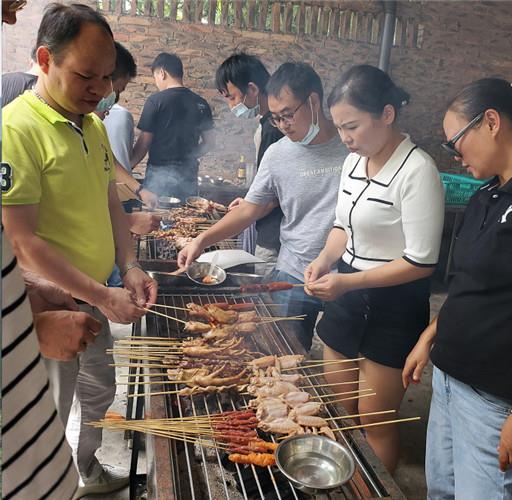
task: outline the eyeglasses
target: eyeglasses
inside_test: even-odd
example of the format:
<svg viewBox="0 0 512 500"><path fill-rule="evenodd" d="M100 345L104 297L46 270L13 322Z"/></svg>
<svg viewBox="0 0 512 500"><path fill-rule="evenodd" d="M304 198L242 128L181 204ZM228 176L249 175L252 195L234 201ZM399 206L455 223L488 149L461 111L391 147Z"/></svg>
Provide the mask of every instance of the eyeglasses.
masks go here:
<svg viewBox="0 0 512 500"><path fill-rule="evenodd" d="M273 126L277 128L280 126L281 122L290 125L294 123L294 119L295 115L300 108L306 103L310 96L308 96L293 112L285 113L278 115L274 115L273 113L269 119L269 123Z"/></svg>
<svg viewBox="0 0 512 500"><path fill-rule="evenodd" d="M465 133L473 127L480 121L481 121L484 115L483 111L476 116L454 136L453 136L451 140L442 143L441 146L443 149L451 155L457 157L462 157L462 154L454 147L458 140L460 140Z"/></svg>
<svg viewBox="0 0 512 500"><path fill-rule="evenodd" d="M27 0L15 0L11 2L7 8L8 12L13 13L18 11L22 9L26 6L27 2Z"/></svg>

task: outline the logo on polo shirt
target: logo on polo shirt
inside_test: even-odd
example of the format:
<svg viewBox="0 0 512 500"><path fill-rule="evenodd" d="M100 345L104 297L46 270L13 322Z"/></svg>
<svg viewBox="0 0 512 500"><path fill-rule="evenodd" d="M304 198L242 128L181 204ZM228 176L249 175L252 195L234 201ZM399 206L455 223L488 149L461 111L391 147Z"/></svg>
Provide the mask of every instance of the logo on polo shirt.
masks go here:
<svg viewBox="0 0 512 500"><path fill-rule="evenodd" d="M107 148L106 148L103 143L101 146L102 146L104 153L104 171L108 171L107 172L111 170L111 163Z"/></svg>
<svg viewBox="0 0 512 500"><path fill-rule="evenodd" d="M2 162L0 166L0 183L2 192L8 192L12 186L12 169L9 163Z"/></svg>
<svg viewBox="0 0 512 500"><path fill-rule="evenodd" d="M500 223L502 223L502 224L507 222L507 219L508 215L512 213L512 205L510 205L501 218Z"/></svg>

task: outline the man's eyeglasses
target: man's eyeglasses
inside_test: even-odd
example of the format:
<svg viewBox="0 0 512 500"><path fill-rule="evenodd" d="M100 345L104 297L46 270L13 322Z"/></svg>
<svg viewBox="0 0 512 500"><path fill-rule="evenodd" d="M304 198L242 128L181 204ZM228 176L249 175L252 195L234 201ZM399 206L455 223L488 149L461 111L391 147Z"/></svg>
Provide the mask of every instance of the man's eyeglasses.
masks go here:
<svg viewBox="0 0 512 500"><path fill-rule="evenodd" d="M293 112L285 113L278 115L274 115L273 113L269 119L269 123L276 128L280 126L281 122L290 125L294 123L294 119L295 115L300 108L306 103L309 98L309 95Z"/></svg>
<svg viewBox="0 0 512 500"><path fill-rule="evenodd" d="M462 155L455 147L456 142L461 139L464 134L482 120L484 113L483 111L476 116L454 136L448 141L442 143L441 146L443 149L451 155L457 157L462 157Z"/></svg>
<svg viewBox="0 0 512 500"><path fill-rule="evenodd" d="M10 3L7 8L8 12L13 13L18 11L22 9L26 6L27 2L27 0L15 0L11 2Z"/></svg>

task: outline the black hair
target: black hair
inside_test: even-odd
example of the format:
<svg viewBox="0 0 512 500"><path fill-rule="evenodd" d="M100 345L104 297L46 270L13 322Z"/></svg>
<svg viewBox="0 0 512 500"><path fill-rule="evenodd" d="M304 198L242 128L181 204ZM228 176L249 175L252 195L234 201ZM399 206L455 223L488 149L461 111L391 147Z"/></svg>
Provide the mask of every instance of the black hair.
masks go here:
<svg viewBox="0 0 512 500"><path fill-rule="evenodd" d="M356 65L344 73L329 95L327 102L330 108L339 103L345 101L359 110L367 112L377 117L381 116L385 106L389 104L393 106L395 110L395 114L398 115L400 108L408 103L410 99L409 94L401 88L395 85L388 74L376 67L369 65Z"/></svg>
<svg viewBox="0 0 512 500"><path fill-rule="evenodd" d="M303 101L313 92L318 93L321 103L323 99L323 88L321 80L319 76L310 65L304 63L288 62L281 65L270 78L267 85L267 94L278 98L284 86L288 86L294 95L298 100Z"/></svg>
<svg viewBox="0 0 512 500"><path fill-rule="evenodd" d="M112 75L112 80L114 80L128 76L134 78L137 74L137 67L134 59L131 53L122 45L118 42L114 42L116 50L116 63L114 72Z"/></svg>
<svg viewBox="0 0 512 500"><path fill-rule="evenodd" d="M159 69L163 69L165 71L171 76L177 78L183 78L183 65L181 59L175 54L167 53L163 52L158 55L154 60L151 66L152 73Z"/></svg>
<svg viewBox="0 0 512 500"><path fill-rule="evenodd" d="M34 45L31 51L30 56L32 62L37 62L37 52L38 46L36 45Z"/></svg>
<svg viewBox="0 0 512 500"><path fill-rule="evenodd" d="M113 39L113 35L110 27L104 16L86 5L78 4L74 4L66 5L58 3L51 3L45 8L44 13L38 32L36 46L46 46L52 54L56 61L59 62L62 51L78 36L84 24L91 23L103 28L108 35Z"/></svg>
<svg viewBox="0 0 512 500"><path fill-rule="evenodd" d="M248 85L251 81L258 87L259 91L265 94L267 90L265 88L270 77L270 74L258 57L243 52L239 52L232 55L223 62L217 70L215 79L217 88L221 93L227 93L227 83L230 82L244 94L246 94L248 89Z"/></svg>
<svg viewBox="0 0 512 500"><path fill-rule="evenodd" d="M480 113L488 109L493 109L506 116L512 121L512 88L511 83L506 80L498 78L484 78L471 83L465 87L453 98L448 106L448 109L462 115L469 120L471 120Z"/></svg>

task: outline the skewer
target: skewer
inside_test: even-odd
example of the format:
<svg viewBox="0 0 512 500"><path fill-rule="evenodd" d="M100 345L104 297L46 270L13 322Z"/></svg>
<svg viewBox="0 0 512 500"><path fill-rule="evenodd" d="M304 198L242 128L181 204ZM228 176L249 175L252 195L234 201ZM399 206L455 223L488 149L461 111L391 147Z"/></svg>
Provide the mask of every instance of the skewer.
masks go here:
<svg viewBox="0 0 512 500"><path fill-rule="evenodd" d="M338 373L343 372L358 371L359 369L359 367L356 367L352 368L336 370L328 373ZM303 375L302 378L310 378L315 377L324 376L324 373L319 373L317 374Z"/></svg>
<svg viewBox="0 0 512 500"><path fill-rule="evenodd" d="M378 415L385 414L396 413L396 410L392 409L393 410L375 411L377 412L361 413L357 414L340 416L334 417L325 418L325 420L330 421L332 421L346 419L360 418L361 417Z"/></svg>
<svg viewBox="0 0 512 500"><path fill-rule="evenodd" d="M164 317L168 319L174 320L181 323L186 324L187 322L183 320L167 315L164 314L154 310L147 308L144 307L143 309L148 312Z"/></svg>
<svg viewBox="0 0 512 500"><path fill-rule="evenodd" d="M366 359L363 357L358 358L338 360L307 360L308 363L313 363L310 365L302 365L299 367L305 369L308 368L314 368L323 366L327 366L333 364L352 362L360 361ZM297 368L293 367L291 368L283 368L282 371L292 370Z"/></svg>
<svg viewBox="0 0 512 500"><path fill-rule="evenodd" d="M419 417L414 417L398 419L394 420L378 422L365 424L356 425L352 426L333 429L331 430L341 432L350 430L363 428L376 426L393 424L400 423L416 421L421 420L421 417L417 416Z"/></svg>
<svg viewBox="0 0 512 500"><path fill-rule="evenodd" d="M324 395L312 396L311 399L323 399L321 398L340 396L354 394L358 394L360 393L373 391L373 389L359 389L351 391L348 391L337 393L328 394ZM330 401L325 402L329 404Z"/></svg>

